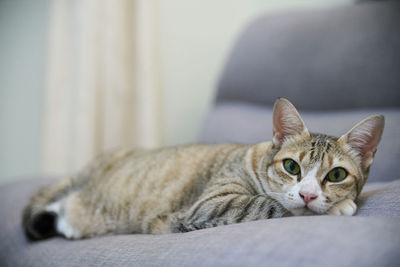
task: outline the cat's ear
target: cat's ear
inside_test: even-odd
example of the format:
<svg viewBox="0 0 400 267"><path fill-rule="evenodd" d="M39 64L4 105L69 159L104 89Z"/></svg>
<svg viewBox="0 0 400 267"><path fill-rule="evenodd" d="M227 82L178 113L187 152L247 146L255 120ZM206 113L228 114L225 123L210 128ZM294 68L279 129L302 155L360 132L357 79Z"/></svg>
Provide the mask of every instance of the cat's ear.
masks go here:
<svg viewBox="0 0 400 267"><path fill-rule="evenodd" d="M308 137L309 133L304 123L296 109L288 100L283 98L278 98L274 104L273 121L273 142L276 146L280 147L283 143L285 139L291 136L300 135L304 137Z"/></svg>
<svg viewBox="0 0 400 267"><path fill-rule="evenodd" d="M357 124L347 133L338 139L338 143L345 145L349 145L354 152L360 157L361 163L361 167L364 169L368 168L372 163L375 154L383 132L385 121L384 116L380 115L372 115Z"/></svg>

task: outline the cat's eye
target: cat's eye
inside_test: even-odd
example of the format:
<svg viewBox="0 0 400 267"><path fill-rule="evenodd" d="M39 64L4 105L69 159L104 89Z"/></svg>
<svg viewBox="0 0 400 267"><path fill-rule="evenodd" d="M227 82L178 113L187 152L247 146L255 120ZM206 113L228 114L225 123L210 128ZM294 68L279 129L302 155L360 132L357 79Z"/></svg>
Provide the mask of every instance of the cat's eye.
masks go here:
<svg viewBox="0 0 400 267"><path fill-rule="evenodd" d="M331 182L338 182L342 181L346 178L348 174L346 170L344 168L338 167L333 169L327 174L326 179Z"/></svg>
<svg viewBox="0 0 400 267"><path fill-rule="evenodd" d="M283 162L283 166L285 170L289 173L293 175L298 175L300 172L300 167L294 160L290 159L284 159Z"/></svg>

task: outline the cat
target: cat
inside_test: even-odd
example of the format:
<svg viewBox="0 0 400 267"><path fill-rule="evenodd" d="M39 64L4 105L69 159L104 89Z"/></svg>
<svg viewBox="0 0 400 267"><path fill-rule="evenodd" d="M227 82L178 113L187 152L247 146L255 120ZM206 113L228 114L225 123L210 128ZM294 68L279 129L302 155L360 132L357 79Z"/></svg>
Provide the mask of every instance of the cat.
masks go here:
<svg viewBox="0 0 400 267"><path fill-rule="evenodd" d="M237 144L189 145L150 150L132 149L118 149L100 156L78 174L41 189L32 197L23 214L23 224L27 237L32 240L44 239L55 235L61 235L69 239L80 239L113 233L117 234L138 233L156 234L189 231L228 224L298 215L326 214L331 215L354 215L357 207L354 201L361 191L365 183L384 128L384 117L380 115L370 116L356 125L348 132L339 138L322 134L310 133L294 106L286 99L280 98L275 102L273 117L273 140L252 145Z"/></svg>

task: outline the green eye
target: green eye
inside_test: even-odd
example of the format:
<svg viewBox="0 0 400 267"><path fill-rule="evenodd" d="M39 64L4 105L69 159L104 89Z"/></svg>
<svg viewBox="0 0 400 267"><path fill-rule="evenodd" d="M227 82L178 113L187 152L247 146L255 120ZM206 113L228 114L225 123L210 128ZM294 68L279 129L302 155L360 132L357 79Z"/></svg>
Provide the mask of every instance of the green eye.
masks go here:
<svg viewBox="0 0 400 267"><path fill-rule="evenodd" d="M289 173L293 175L298 175L300 172L300 167L294 160L290 159L284 159L283 162L284 169Z"/></svg>
<svg viewBox="0 0 400 267"><path fill-rule="evenodd" d="M346 170L340 167L338 167L331 170L326 177L327 180L331 182L338 182L342 181L346 178L348 174Z"/></svg>

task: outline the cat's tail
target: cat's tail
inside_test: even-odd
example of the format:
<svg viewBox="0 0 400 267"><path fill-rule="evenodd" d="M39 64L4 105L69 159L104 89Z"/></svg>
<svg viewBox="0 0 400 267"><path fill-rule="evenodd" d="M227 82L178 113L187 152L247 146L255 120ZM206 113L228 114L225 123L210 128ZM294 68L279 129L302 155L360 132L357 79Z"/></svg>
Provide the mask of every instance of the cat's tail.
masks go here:
<svg viewBox="0 0 400 267"><path fill-rule="evenodd" d="M55 184L48 186L42 188L31 197L30 202L25 208L23 212L23 219L22 221L24 230L27 237L31 240L38 240L47 238L57 234L56 228L57 218L57 213L47 208L53 203L66 195L70 190L72 178L66 178Z"/></svg>

